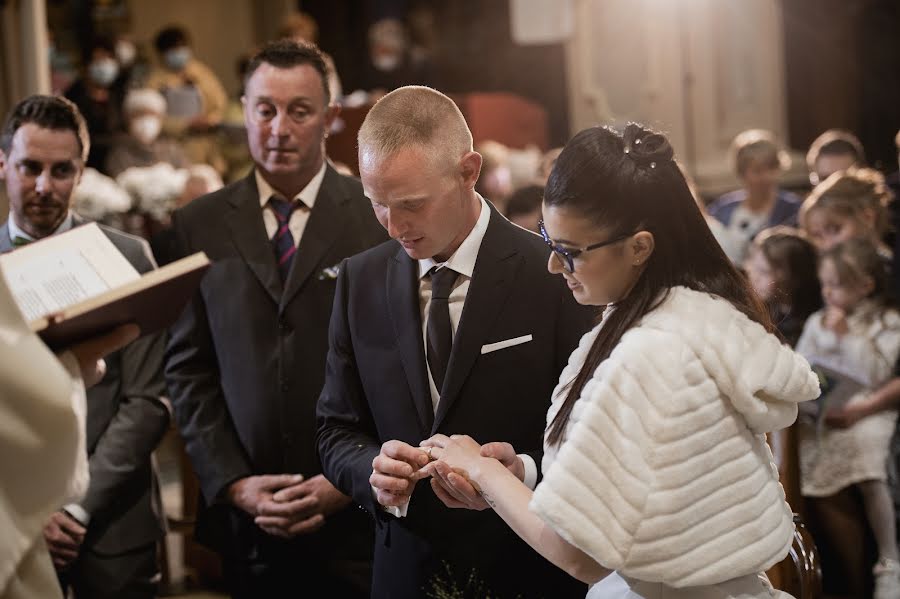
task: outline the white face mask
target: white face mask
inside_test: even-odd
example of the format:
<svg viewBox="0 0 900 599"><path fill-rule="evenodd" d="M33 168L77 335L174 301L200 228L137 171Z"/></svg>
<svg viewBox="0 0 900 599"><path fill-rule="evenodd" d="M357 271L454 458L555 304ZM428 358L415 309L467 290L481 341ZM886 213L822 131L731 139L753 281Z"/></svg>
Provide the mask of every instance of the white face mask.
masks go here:
<svg viewBox="0 0 900 599"><path fill-rule="evenodd" d="M185 46L181 46L166 52L163 57L166 64L171 70L178 71L182 70L192 58L191 49Z"/></svg>
<svg viewBox="0 0 900 599"><path fill-rule="evenodd" d="M107 87L113 83L118 75L119 69L118 64L115 60L107 58L94 61L89 65L89 76L96 84L102 87Z"/></svg>
<svg viewBox="0 0 900 599"><path fill-rule="evenodd" d="M162 125L162 121L159 117L151 115L146 115L133 119L130 123L129 129L132 136L133 136L141 142L148 145L155 141L158 137L160 133Z"/></svg>

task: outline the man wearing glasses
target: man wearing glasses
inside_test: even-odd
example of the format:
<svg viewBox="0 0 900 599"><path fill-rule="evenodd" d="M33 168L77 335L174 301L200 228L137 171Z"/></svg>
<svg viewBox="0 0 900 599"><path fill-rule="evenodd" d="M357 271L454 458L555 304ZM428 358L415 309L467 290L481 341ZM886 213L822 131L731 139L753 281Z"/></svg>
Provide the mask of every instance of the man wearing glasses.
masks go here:
<svg viewBox="0 0 900 599"><path fill-rule="evenodd" d="M361 180L378 220L394 240L346 260L339 274L331 323L325 386L318 405L318 447L326 477L376 519L373 597L413 598L466 587L479 596L584 597L585 587L538 556L509 530L463 477L430 460L427 440L435 434L468 434L482 444L482 454L498 459L532 488L538 479L545 418L552 394L570 352L590 325L591 311L577 305L560 280L547 271L548 249L539 237L510 223L473 189L481 169L481 156L472 150L472 136L458 107L445 95L425 87L403 87L382 98L367 115L358 137Z"/></svg>

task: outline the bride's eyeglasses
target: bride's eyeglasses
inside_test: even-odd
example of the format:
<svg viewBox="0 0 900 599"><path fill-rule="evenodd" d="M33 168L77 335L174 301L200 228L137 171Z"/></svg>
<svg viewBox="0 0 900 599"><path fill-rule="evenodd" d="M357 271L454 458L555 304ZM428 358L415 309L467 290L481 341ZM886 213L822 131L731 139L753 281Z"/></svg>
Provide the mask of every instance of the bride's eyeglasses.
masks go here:
<svg viewBox="0 0 900 599"><path fill-rule="evenodd" d="M583 253L597 249L616 243L634 235L634 233L625 234L612 239L580 248L567 248L554 243L546 231L543 220L539 220L539 230L545 242L549 247L558 261L565 270L570 273L574 273L574 259Z"/></svg>

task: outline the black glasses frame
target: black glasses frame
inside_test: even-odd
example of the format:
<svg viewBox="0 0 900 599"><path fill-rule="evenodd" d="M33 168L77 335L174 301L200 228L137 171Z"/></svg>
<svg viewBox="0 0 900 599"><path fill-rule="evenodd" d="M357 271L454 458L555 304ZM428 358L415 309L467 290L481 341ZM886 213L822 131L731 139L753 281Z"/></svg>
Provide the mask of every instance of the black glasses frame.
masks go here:
<svg viewBox="0 0 900 599"><path fill-rule="evenodd" d="M584 247L578 248L568 248L555 244L546 231L542 218L539 222L539 231L544 240L564 269L568 272L574 274L574 259L583 253L598 249L621 241L636 234L634 233L629 233L601 242Z"/></svg>

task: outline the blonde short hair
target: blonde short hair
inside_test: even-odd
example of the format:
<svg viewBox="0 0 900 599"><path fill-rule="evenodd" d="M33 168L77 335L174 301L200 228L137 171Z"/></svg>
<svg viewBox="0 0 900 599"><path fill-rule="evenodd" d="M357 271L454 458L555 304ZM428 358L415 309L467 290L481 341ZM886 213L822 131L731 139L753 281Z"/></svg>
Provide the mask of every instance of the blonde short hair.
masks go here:
<svg viewBox="0 0 900 599"><path fill-rule="evenodd" d="M790 158L780 145L772 132L761 129L749 129L738 134L734 139L731 146L731 153L735 172L739 176L743 176L751 163L759 163L774 169L785 170L790 167Z"/></svg>
<svg viewBox="0 0 900 599"><path fill-rule="evenodd" d="M874 231L879 237L884 235L890 228L888 209L892 196L881 173L873 169L853 167L845 171L837 171L815 187L801 206L798 216L799 221L804 228L808 228L809 214L815 211L823 211L839 216L860 220L863 212L869 209L874 216Z"/></svg>
<svg viewBox="0 0 900 599"><path fill-rule="evenodd" d="M413 147L423 149L438 165L456 164L463 155L473 150L473 138L464 117L455 103L447 96L433 89L422 86L406 86L397 89L381 98L368 113L358 133L358 145L361 162L363 158L379 161L392 155L402 149Z"/></svg>

